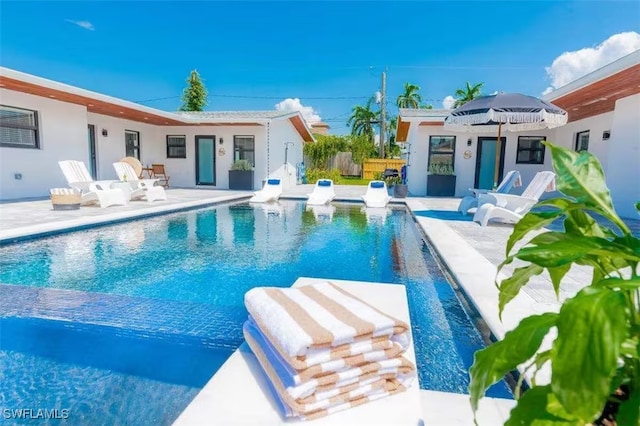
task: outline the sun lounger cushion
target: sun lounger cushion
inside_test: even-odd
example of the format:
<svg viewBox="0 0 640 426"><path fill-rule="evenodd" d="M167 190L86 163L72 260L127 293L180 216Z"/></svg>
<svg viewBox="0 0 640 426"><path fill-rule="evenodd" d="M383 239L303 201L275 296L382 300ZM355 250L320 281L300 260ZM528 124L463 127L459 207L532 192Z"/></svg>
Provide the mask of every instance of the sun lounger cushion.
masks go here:
<svg viewBox="0 0 640 426"><path fill-rule="evenodd" d="M384 187L384 183L382 182L372 182L370 185L371 188L382 188Z"/></svg>
<svg viewBox="0 0 640 426"><path fill-rule="evenodd" d="M331 181L327 180L319 180L318 182L318 186L325 187L330 187L331 185Z"/></svg>
<svg viewBox="0 0 640 426"><path fill-rule="evenodd" d="M280 180L278 179L270 179L266 182L270 185L278 185L280 184Z"/></svg>

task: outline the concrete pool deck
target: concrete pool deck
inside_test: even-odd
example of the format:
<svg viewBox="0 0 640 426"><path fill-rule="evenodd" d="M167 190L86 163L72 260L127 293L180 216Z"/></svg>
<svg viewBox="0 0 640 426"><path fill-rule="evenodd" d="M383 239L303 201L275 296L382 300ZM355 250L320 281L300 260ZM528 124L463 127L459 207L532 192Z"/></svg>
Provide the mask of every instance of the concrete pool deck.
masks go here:
<svg viewBox="0 0 640 426"><path fill-rule="evenodd" d="M484 228L473 222L471 215L463 216L456 211L460 199L411 197L403 200L392 200L405 204L426 236L428 242L438 254L456 286L463 290L469 303L480 315L494 336L500 339L524 317L532 314L558 310L562 300L571 296L590 281L589 268L572 268L563 281L559 301L555 296L548 276L543 275L533 278L530 285L508 305L500 322L497 310L497 290L494 284L497 266L504 258L505 243L513 228L506 225L491 225ZM127 206L106 208L84 207L76 211L53 211L49 200L0 204L0 242L28 236L123 220L225 202L245 201L252 192L188 189L170 189L168 193L168 200L151 203L133 202ZM425 424L450 425L469 425L472 419L467 396L422 390L421 395ZM502 424L507 417L513 401L486 398L481 405L480 424ZM367 188L363 186L336 186L336 201L360 201ZM282 198L303 198L312 191L314 185L299 185L283 194ZM538 382L544 382L544 375Z"/></svg>

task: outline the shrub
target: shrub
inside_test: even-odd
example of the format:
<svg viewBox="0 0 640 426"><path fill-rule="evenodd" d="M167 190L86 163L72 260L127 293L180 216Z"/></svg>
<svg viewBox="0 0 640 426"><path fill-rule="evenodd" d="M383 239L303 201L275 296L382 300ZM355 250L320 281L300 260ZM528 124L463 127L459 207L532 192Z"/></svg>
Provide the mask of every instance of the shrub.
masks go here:
<svg viewBox="0 0 640 426"><path fill-rule="evenodd" d="M454 170L452 164L432 163L429 167L429 174L438 175L455 175Z"/></svg>
<svg viewBox="0 0 640 426"><path fill-rule="evenodd" d="M310 169L306 171L307 182L310 184L314 184L320 179L329 179L333 180L334 184L338 184L341 179L341 173L339 169L335 169L329 170L314 168L315 169Z"/></svg>
<svg viewBox="0 0 640 426"><path fill-rule="evenodd" d="M239 170L246 171L253 170L253 167L251 163L247 160L242 159L240 160L236 160L232 165L231 170Z"/></svg>

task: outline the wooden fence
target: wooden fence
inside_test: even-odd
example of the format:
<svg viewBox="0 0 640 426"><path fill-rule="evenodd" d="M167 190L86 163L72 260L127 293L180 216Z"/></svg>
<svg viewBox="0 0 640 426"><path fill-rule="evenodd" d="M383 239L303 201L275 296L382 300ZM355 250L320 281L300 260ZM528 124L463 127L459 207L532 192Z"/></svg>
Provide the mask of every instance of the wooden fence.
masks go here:
<svg viewBox="0 0 640 426"><path fill-rule="evenodd" d="M396 169L400 172L401 167L406 164L405 160L399 159L368 159L364 161L363 168L363 178L371 180L375 178L376 173L382 173L386 168Z"/></svg>

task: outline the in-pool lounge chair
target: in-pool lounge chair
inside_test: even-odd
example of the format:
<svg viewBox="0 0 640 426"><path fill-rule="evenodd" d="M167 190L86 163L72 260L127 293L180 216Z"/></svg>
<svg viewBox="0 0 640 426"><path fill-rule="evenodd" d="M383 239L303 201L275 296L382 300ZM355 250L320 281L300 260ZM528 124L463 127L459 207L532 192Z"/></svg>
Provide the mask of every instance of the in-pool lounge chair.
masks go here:
<svg viewBox="0 0 640 426"><path fill-rule="evenodd" d="M268 179L264 186L261 190L255 192L253 197L248 201L252 203L257 203L272 202L277 201L282 193L282 183L281 179Z"/></svg>
<svg viewBox="0 0 640 426"><path fill-rule="evenodd" d="M131 200L145 198L149 202L157 200L166 200L167 198L165 190L162 186L154 186L158 179L139 179L133 167L128 162L115 162L113 166L121 182L128 182L131 187Z"/></svg>
<svg viewBox="0 0 640 426"><path fill-rule="evenodd" d="M530 183L521 195L494 193L481 194L478 202L479 206L473 218L474 222L479 222L482 226L486 226L489 221L496 220L507 223L516 223L537 203L541 195L545 192L555 191L555 173L548 171L543 171L536 174Z"/></svg>
<svg viewBox="0 0 640 426"><path fill-rule="evenodd" d="M386 207L391 198L388 194L387 186L385 182L380 180L374 180L369 183L366 193L362 197L367 207Z"/></svg>
<svg viewBox="0 0 640 426"><path fill-rule="evenodd" d="M110 186L114 181L94 181L84 163L80 161L70 160L58 161L58 163L70 187L75 189L81 192L81 204L85 205L97 203L103 208L114 205L127 205L128 198L124 192L119 189L111 189Z"/></svg>
<svg viewBox="0 0 640 426"><path fill-rule="evenodd" d="M316 183L313 192L308 195L307 205L323 205L328 203L332 201L335 197L334 185L332 179L319 179Z"/></svg>
<svg viewBox="0 0 640 426"><path fill-rule="evenodd" d="M459 212L466 215L471 208L479 207L478 202L481 195L491 192L502 193L509 193L512 188L521 186L521 182L520 173L517 171L509 171L504 177L502 181L494 191L490 191L485 189L470 188L472 195L465 196L461 201L458 208Z"/></svg>

